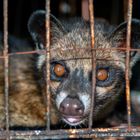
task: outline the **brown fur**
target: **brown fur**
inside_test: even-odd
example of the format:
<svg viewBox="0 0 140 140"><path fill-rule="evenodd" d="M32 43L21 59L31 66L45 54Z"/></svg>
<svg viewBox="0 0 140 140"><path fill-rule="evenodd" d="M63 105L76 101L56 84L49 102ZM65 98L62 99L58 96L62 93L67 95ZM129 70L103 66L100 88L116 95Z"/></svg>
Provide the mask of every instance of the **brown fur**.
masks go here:
<svg viewBox="0 0 140 140"><path fill-rule="evenodd" d="M68 96L75 94L74 97L78 97L78 99L82 100L83 104L87 103L87 106L83 116L80 117L84 120L88 118L90 109L91 101L91 81L86 79L90 76L89 74L92 70L92 66L90 44L90 33L89 26L81 22L77 22L76 27L70 31L64 31L60 30L55 27L51 31L51 35L54 33L55 36L52 36L51 53L51 61L53 60L57 61L61 60L65 60L65 63L71 72L69 77L62 82L58 81L51 81L51 119L51 124L57 124L61 119L61 113L58 114L59 110L59 105L61 99ZM15 56L10 56L10 63L9 86L10 84L9 93L9 104L10 122L10 126L34 127L35 126L45 126L46 122L45 116L46 112L45 99L47 99L43 97L45 90L45 82L41 80L47 76L43 75L44 70L45 58L45 54L39 54L37 61L37 65L38 71L34 71L33 66L32 55L28 56L27 55ZM96 86L95 101L95 107L93 111L93 121L99 121L108 117L116 105L118 101L118 99L122 93L124 88L124 82L125 60L124 53L116 50L109 50L114 46L112 45L119 47L120 44L114 41L121 39L116 35L113 39L113 35L109 38L110 31L110 27L107 32L101 24L95 23L95 48L99 48L96 52L97 66L103 68L107 66L112 69L116 69L114 75L108 73L113 77L115 74L115 81L113 78L113 82L106 86L101 86L100 84ZM30 26L32 36L36 43L37 47L45 46L44 33L44 28L36 26L38 19L34 24L34 17L31 21L32 26ZM4 97L3 66L3 62L1 59L1 68L0 66L1 74L0 103L0 122L2 128L5 124L4 122L5 118L4 113ZM80 77L77 76L79 74L71 75L78 70L83 70L84 74ZM39 75L41 86L36 82L38 82L34 74L35 73ZM75 85L72 80L76 77L76 75L80 80ZM134 61L131 61L131 66L134 66ZM121 41L121 46L125 46L122 43ZM112 60L107 62L106 59ZM85 58L83 59L76 59L78 58ZM83 90L83 86L86 88ZM86 97L86 102L84 98L84 97ZM69 83L70 79L72 82ZM101 49L106 49L104 51ZM58 92L57 90L61 90ZM63 97L63 93L65 94Z"/></svg>
<svg viewBox="0 0 140 140"><path fill-rule="evenodd" d="M62 23L52 16L51 17L51 25L50 23L51 31L51 70L51 74L52 78L51 83L51 94L54 95L54 102L57 106L56 110L60 111L60 117L63 121L71 126L76 126L81 124L87 122L89 114L91 107L91 95L92 84L90 79L92 71L94 71L92 68L92 60L91 45L90 28L89 24L80 19L70 20L69 23L63 21ZM127 23L125 22L116 28L111 26L105 21L95 20L94 30L95 36L95 41L94 48L97 49L95 57L97 61L96 62L97 69L104 69L108 71L108 79L104 80L96 80L96 87L94 107L93 114L93 121L99 121L108 117L110 113L114 110L119 100L121 95L124 95L125 83L125 52L116 49L122 48L126 48L125 42L126 40L126 31ZM46 49L45 48L45 11L35 11L31 17L28 24L28 28L32 37L36 44L36 48L42 50ZM84 107L84 112L80 117L80 121L73 122L76 118L72 111L69 114L70 109L63 112L61 106L66 101L73 99L78 100ZM36 66L38 70L39 79L41 84L42 89L45 89L45 79L46 75L45 70L45 54L39 53L38 56ZM140 26L140 20L132 20L132 35L131 48L139 48L139 35L138 30ZM62 77L58 78L53 72L54 64L61 64L65 67L66 71L67 77ZM138 58L138 53L131 52L130 55L130 69L129 74L131 79L131 69L134 65ZM69 105L72 106L69 101L65 106Z"/></svg>
<svg viewBox="0 0 140 140"><path fill-rule="evenodd" d="M42 94L41 96L41 91L37 85L37 83L35 79L34 78L34 72L32 64L33 64L33 55L13 55L15 56L10 56L9 63L9 91L9 107L10 127L20 126L25 127L45 126L46 122L46 118L45 113L46 112L45 108L45 104ZM4 94L4 70L3 59L1 59L0 62L0 74L1 72L0 79L0 128L5 127L5 121ZM54 108L51 108L51 120L52 124L56 124L58 118L57 117Z"/></svg>

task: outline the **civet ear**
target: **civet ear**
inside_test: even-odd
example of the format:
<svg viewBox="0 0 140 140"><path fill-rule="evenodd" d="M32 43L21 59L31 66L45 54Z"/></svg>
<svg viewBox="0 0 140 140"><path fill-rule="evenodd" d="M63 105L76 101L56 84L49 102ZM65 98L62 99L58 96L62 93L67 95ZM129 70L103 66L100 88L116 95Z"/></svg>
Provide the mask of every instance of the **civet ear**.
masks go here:
<svg viewBox="0 0 140 140"><path fill-rule="evenodd" d="M127 27L127 22L124 22L118 26L111 34L109 37L109 39L113 47L124 48L126 47L126 43ZM131 47L132 49L136 49L140 48L140 20L136 19L133 19L131 25ZM131 66L133 66L138 59L139 57L139 53L136 51L131 51L130 55L131 59L130 57L131 62ZM119 53L121 53L120 57L121 55L124 59L125 57L125 51L121 50L123 51L118 50Z"/></svg>
<svg viewBox="0 0 140 140"><path fill-rule="evenodd" d="M28 24L28 29L32 37L35 42L38 49L44 49L45 44L46 40L45 42L46 37L45 36L47 28L46 30L45 25L45 11L43 10L38 10L33 13L29 19ZM50 32L51 40L54 42L55 41L64 35L65 31L65 30L60 21L52 15L50 15Z"/></svg>

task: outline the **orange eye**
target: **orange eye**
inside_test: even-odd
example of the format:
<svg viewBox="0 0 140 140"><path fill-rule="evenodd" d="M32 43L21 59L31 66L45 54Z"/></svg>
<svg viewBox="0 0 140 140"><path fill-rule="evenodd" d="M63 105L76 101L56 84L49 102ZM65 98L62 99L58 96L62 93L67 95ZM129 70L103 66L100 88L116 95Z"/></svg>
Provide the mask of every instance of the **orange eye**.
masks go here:
<svg viewBox="0 0 140 140"><path fill-rule="evenodd" d="M108 71L104 69L101 69L97 71L97 79L101 81L103 81L107 79L108 77Z"/></svg>
<svg viewBox="0 0 140 140"><path fill-rule="evenodd" d="M60 64L56 64L54 67L54 72L56 76L61 77L65 74L65 67L64 66Z"/></svg>

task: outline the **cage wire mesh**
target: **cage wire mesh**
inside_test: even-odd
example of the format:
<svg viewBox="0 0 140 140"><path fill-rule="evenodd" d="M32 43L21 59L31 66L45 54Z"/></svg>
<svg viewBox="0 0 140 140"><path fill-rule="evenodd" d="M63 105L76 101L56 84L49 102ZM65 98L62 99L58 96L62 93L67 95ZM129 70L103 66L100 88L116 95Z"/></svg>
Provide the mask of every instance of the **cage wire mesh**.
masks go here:
<svg viewBox="0 0 140 140"><path fill-rule="evenodd" d="M92 119L93 113L94 103L94 99L96 80L96 71L94 70L92 76L92 105L90 113L88 128L73 129L69 129L51 130L50 127L50 98L51 98L49 93L50 91L50 62L50 57L51 53L50 46L50 0L46 0L46 25L45 23L46 31L46 49L44 52L46 55L46 90L45 99L47 100L46 105L46 121L47 127L46 125L46 130L34 130L22 131L18 130L14 131L9 129L9 81L8 77L9 73L9 56L13 55L17 55L37 53L37 51L24 52L10 53L8 55L8 0L3 0L3 11L4 23L3 21L4 27L4 45L3 56L0 57L2 59L4 59L4 76L5 86L4 90L5 96L5 119L6 117L5 123L6 129L0 131L0 139L23 139L21 138L28 139L37 139L58 138L84 138L105 137L110 136L117 137L122 136L120 137L129 136L140 136L140 129L139 127L135 127L131 125L131 115L130 94L130 85L129 74L130 56L130 52L133 51L140 51L137 49L130 49L131 31L132 9L132 0L128 0L127 3L127 9L126 6L126 0L125 3L125 10L128 9L127 12L127 19L126 17L126 13L124 14L125 18L128 22L127 27L127 35L126 44L127 48L126 49L122 48L118 48L126 52L126 70L125 74L126 86L126 94L128 123L128 127L122 128L117 127L113 128L94 128L93 130L92 126L94 123ZM96 53L96 48L94 48L94 15L93 0L89 0L89 15L90 19L91 39L92 63L92 69L96 69L96 58L94 57ZM80 58L83 59L85 58Z"/></svg>

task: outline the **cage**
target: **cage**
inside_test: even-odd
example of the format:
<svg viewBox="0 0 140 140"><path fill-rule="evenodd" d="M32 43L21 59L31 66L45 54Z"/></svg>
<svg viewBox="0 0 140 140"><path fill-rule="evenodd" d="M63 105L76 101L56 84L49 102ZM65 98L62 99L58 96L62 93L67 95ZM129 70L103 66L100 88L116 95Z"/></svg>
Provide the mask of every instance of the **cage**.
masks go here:
<svg viewBox="0 0 140 140"><path fill-rule="evenodd" d="M112 0L98 3L97 0L86 0L77 1L71 0L65 0L53 1L47 0L42 2L36 1L29 1L28 3L21 1L16 1L18 8L13 13L9 13L8 9L11 5L8 6L8 0L3 0L3 23L3 51L1 57L2 63L4 67L2 69L4 73L0 81L4 82L1 89L1 115L1 120L3 126L0 132L0 139L71 139L110 139L125 139L138 138L140 135L139 120L134 124L131 123L132 119L136 119L132 117L131 100L132 98L132 104L136 113L137 118L139 118L139 91L134 91L130 94L130 67L132 67L131 56L135 56L138 51L139 53L138 44L139 27L135 27L135 24L139 26L139 20L132 22L132 8L134 4L134 11L139 5L139 2L130 0L118 1ZM65 53L68 49L64 50L61 47L53 50L50 49L52 33L51 24L51 13L53 13L64 20L75 15L82 16L87 21L90 28L90 42L89 40L90 48L81 49L83 48L74 49L74 51L68 50L68 54L76 52L76 58L68 57L65 61L69 62L74 59L75 61L82 60L82 61L91 59L92 74L90 76L92 85L90 88L92 95L88 98L91 98L90 109L88 116L87 126L79 126L82 128L78 128L73 125L70 127L59 128L59 126L52 127L51 117L57 119L54 111L54 116L51 116L52 107L50 90L51 72L51 63L56 64L56 62L52 62L51 58L54 53L60 52L64 57L63 50ZM95 104L97 99L96 95L98 76L100 81L104 81L104 76L106 73L104 66L100 72L96 71L99 62L112 62L111 57L104 58L100 57L96 57L100 50L105 55L108 51L112 55L116 56L114 52L117 51L123 53L124 60L121 60L125 64L122 66L124 73L125 88L126 95L126 99L123 100L126 105L127 117L127 124L123 124L122 122L118 125L111 120L107 120L108 116L106 118L107 122L111 122L112 127L108 125L103 126L103 122L93 120ZM8 32L8 19L13 19L11 15L16 13L18 18L15 23L9 22L9 32L21 36L30 36L25 29L26 27L22 28L23 22L27 17L23 21L18 12L22 10L22 15L25 8L26 4L30 6L40 7L46 10L44 16L43 25L39 23L40 26L47 29L37 30L42 33L43 31L43 36L39 36L39 39L45 44L43 50L34 50L33 44L29 40L29 43L20 41L13 37L9 37ZM124 19L127 22L126 27L126 38L123 40L124 44L118 48L112 48L96 47L97 43L95 39L97 35L95 31L96 30L95 26L96 22L94 16L103 16L106 18L113 24L117 24ZM24 63L26 63L26 55L35 54L44 54L45 63L43 65L40 58L38 68L44 66L42 71L37 73L46 75L38 82L45 81L42 87L39 88L28 84L39 84L35 81L27 83L26 89L24 81L30 72L24 67ZM43 117L38 113L43 106L43 112L45 124L44 124L34 116L33 119L32 115L37 114L41 118ZM136 75L132 81L132 88L138 90L139 82ZM53 67L53 71L62 72L62 76L64 71L59 71L64 69L63 65L60 63L62 67ZM18 69L23 68L25 75L19 74L19 79L13 80L17 75L18 78ZM25 110L32 110L28 115L22 107L26 106L26 101L30 107ZM121 65L120 58L114 57L118 59L113 60L113 63ZM110 75L113 77L116 72L116 67L111 69ZM85 54L90 51L90 56L80 56L81 50ZM101 6L107 11L104 14L99 12ZM13 68L12 63L21 63L19 67ZM112 13L108 16L109 11L107 5L111 6ZM16 47L26 45L25 49L21 50ZM131 40L136 44L136 48L131 48L132 43ZM133 16L139 18L139 15L135 11ZM137 66L135 66L133 71L138 73ZM35 42L39 49L43 46ZM122 108L122 104L120 104L118 109L126 110ZM117 30L110 30L116 35ZM27 13L24 14L28 14L28 11L32 12L29 6ZM17 57L22 55L25 56L20 59ZM44 37L45 43L40 38L40 37ZM18 61L12 61L14 56L17 60ZM107 88L103 83L101 87ZM40 89L40 88L44 90L42 95ZM122 38L117 38L118 43ZM23 83L22 91L19 90ZM121 25L116 29L122 29ZM38 128L36 125L38 124L42 126ZM57 25L62 29L61 24ZM31 105L30 100L32 100L33 106ZM82 26L81 25L80 31L82 32ZM40 100L44 103L39 104ZM79 29L79 25L75 27ZM36 40L38 36L34 36ZM30 70L31 67L26 66ZM30 76L34 76L33 72ZM18 86L14 84L18 82ZM28 95L31 91L32 95ZM17 126L19 122L21 126ZM70 23L66 22L67 26ZM34 28L37 28L36 23ZM26 96L25 101L23 96ZM100 40L98 44L100 47ZM121 77L123 75L116 75ZM12 87L14 89L11 93ZM23 105L17 104L18 102ZM57 7L53 6L57 4ZM14 25L14 28L10 27ZM30 46L28 51L28 45ZM13 51L11 47L14 47ZM15 73L12 75L9 73ZM16 116L14 112L17 112ZM23 4L25 7L22 8ZM53 17L56 21L58 20ZM22 60L24 61L22 65ZM26 93L24 92L30 90ZM21 93L25 93L25 95ZM96 117L100 117L100 115Z"/></svg>

